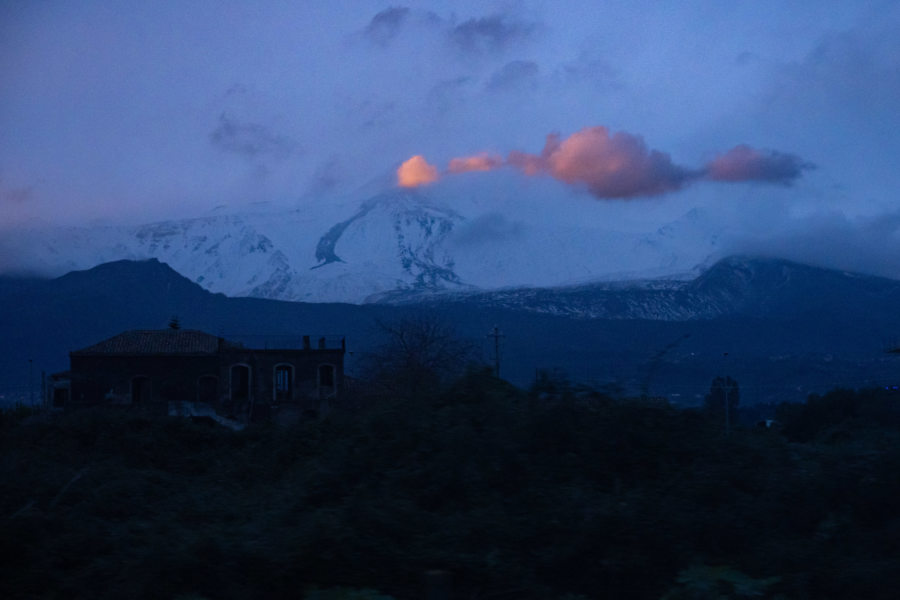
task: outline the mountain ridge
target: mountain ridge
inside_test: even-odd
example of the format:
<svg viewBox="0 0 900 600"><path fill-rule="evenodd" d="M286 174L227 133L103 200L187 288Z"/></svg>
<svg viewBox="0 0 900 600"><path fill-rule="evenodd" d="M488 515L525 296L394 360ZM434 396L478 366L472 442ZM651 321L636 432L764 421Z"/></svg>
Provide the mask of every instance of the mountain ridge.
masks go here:
<svg viewBox="0 0 900 600"><path fill-rule="evenodd" d="M519 385L528 385L539 369L560 368L574 379L642 394L644 389L688 403L701 401L713 376L721 374L724 356L731 357L728 372L740 381L746 402L794 400L841 385L849 387L900 383L894 356L885 354L883 342L900 334L900 317L895 309L900 293L900 282L764 258L731 257L712 266L707 272L690 281L604 282L585 287L531 290L532 297L508 290L505 302L483 300L496 292L469 295L434 296L430 301L399 304L310 303L228 296L210 292L159 260L117 261L52 279L0 278L0 393L27 397L29 366L49 373L67 368L66 353L129 329L160 329L175 315L184 327L227 337L246 334L259 338L327 334L346 335L350 373L383 341L377 322L397 322L412 314L427 314L452 326L459 337L482 349L484 362L492 360L493 346L484 340L495 325L503 332L503 377ZM670 348L675 339L679 344L660 358L661 349Z"/></svg>
<svg viewBox="0 0 900 600"><path fill-rule="evenodd" d="M598 282L552 288L538 287L522 287L497 290L447 293L407 297L402 294L388 294L375 300L391 304L418 304L435 305L464 302L479 306L558 314L584 319L615 319L688 320L709 319L738 314L762 318L776 314L783 317L805 311L819 315L839 313L852 303L855 294L862 292L879 302L879 311L883 312L900 299L900 281L886 278L812 266L783 259L737 255L721 259L693 279L687 280L657 279Z"/></svg>

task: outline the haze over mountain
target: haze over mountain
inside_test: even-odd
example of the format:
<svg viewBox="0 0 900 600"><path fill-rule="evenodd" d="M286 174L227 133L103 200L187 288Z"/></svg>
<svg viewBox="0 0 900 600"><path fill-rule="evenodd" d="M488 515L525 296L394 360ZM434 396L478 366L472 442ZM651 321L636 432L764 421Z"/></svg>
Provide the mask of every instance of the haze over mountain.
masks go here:
<svg viewBox="0 0 900 600"><path fill-rule="evenodd" d="M498 177L474 172L456 181L421 189L394 188L352 203L332 204L320 203L310 210L269 209L129 226L33 228L11 231L0 244L11 255L17 255L19 268L47 274L59 274L113 260L158 258L210 291L230 295L313 302L363 302L373 296L396 291L425 292L522 286L554 286L594 280L693 274L718 251L717 241L723 232L710 233L701 210L671 215L671 221L661 226L619 219L609 228L597 219L610 211L561 194L555 181L527 181L513 174ZM556 206L551 214L545 209L551 198Z"/></svg>

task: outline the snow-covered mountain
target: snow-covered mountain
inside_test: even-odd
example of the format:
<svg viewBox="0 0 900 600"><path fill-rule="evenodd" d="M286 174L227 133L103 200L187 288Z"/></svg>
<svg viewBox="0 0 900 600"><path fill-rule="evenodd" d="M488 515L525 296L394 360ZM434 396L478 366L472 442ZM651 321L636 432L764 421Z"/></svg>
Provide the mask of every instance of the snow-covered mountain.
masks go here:
<svg viewBox="0 0 900 600"><path fill-rule="evenodd" d="M826 323L840 318L860 304L866 304L868 313L864 318L882 319L893 310L900 298L900 281L815 267L778 259L731 256L720 260L690 280L659 279L615 281L547 288L522 287L497 290L461 291L423 298L397 293L386 294L382 299L384 303L433 307L464 306L470 309L509 310L577 319L638 320L679 322L741 317L799 322L818 319Z"/></svg>
<svg viewBox="0 0 900 600"><path fill-rule="evenodd" d="M299 301L360 303L401 294L418 296L435 292L487 290L524 286L548 287L598 281L697 274L696 268L718 252L717 237L708 233L701 211L691 210L663 224L622 228L621 220L608 219L615 227L603 225L611 208L512 179L488 189L475 173L472 178L416 190L394 189L359 200L340 203L310 202L297 209L247 211L152 223L138 226L22 229L8 233L5 244L28 258L22 262L29 270L54 275L119 259L159 259L207 289L228 295Z"/></svg>

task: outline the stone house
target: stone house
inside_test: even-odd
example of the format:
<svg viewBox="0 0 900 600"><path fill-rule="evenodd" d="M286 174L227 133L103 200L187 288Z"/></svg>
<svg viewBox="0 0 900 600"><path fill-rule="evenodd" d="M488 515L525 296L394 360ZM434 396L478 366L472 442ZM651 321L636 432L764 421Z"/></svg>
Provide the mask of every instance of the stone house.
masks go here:
<svg viewBox="0 0 900 600"><path fill-rule="evenodd" d="M169 328L165 330L134 330L124 332L86 348L70 352L70 370L52 377L49 392L51 404L57 407L112 405L127 405L162 414L219 416L241 422L294 420L304 414L318 414L341 396L343 389L345 344L343 338L333 339L319 338L314 347L306 335L297 347L259 348L251 347L200 331Z"/></svg>

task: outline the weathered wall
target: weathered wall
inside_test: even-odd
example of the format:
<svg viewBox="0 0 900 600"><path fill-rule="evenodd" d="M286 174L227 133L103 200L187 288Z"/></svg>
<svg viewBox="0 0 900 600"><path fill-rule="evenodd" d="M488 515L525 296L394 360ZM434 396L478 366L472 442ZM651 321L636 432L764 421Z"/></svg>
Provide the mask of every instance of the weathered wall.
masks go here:
<svg viewBox="0 0 900 600"><path fill-rule="evenodd" d="M198 401L199 379L203 376L219 377L219 357L215 355L191 356L159 356L71 355L71 401L73 405L133 404L138 403L163 410L169 401ZM135 398L134 382L136 377L147 377L147 387L142 390L141 398ZM220 381L218 389L223 389Z"/></svg>

